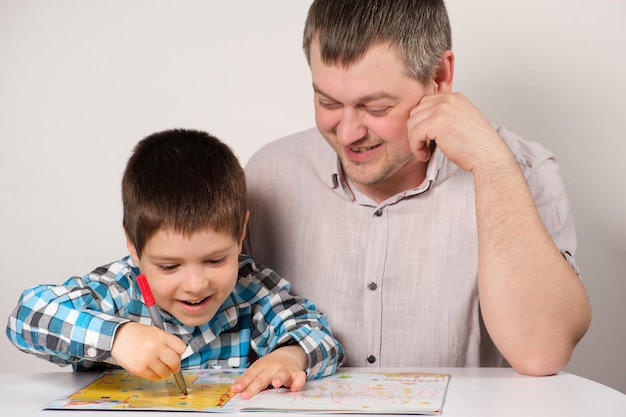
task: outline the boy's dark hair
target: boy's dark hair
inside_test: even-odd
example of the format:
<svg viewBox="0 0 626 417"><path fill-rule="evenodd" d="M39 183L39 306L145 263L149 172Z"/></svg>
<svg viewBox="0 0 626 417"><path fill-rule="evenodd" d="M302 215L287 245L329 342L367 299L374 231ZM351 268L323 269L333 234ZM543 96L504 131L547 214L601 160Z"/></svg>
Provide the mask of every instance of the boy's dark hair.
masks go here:
<svg viewBox="0 0 626 417"><path fill-rule="evenodd" d="M146 243L157 231L165 229L188 235L200 230L211 229L217 232L228 234L238 241L241 237L245 226L246 210L246 182L244 172L238 160L229 147L208 133L194 130L176 129L155 133L143 139L136 145L124 171L122 182L123 226L131 243L135 246L138 256L141 256Z"/></svg>
<svg viewBox="0 0 626 417"><path fill-rule="evenodd" d="M434 79L440 66L442 53L452 48L451 30L446 8L443 0L315 0L310 6L303 33L303 48L310 65L310 47L314 38L319 39L321 58L325 64L346 66L358 62L373 44L382 43L398 48L404 60L407 74L425 85Z"/></svg>

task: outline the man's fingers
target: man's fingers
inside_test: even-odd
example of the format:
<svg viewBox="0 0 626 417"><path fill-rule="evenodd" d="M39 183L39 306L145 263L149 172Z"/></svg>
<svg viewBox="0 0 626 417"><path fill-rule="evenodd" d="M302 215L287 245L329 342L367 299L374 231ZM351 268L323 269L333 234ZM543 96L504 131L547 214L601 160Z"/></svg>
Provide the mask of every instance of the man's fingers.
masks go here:
<svg viewBox="0 0 626 417"><path fill-rule="evenodd" d="M422 162L426 162L430 159L432 151L431 143L435 142L431 139L427 139L423 141L419 141L415 147L412 146L412 151L418 161Z"/></svg>

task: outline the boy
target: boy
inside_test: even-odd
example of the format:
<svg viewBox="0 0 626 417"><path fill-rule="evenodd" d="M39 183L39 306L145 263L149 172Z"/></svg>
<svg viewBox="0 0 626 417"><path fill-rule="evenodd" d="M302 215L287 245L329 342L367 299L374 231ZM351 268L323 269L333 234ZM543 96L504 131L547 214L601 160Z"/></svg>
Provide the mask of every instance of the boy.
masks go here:
<svg viewBox="0 0 626 417"><path fill-rule="evenodd" d="M293 391L300 390L306 379L330 375L343 363L344 348L333 338L325 318L308 300L290 295L288 283L271 270L240 254L247 221L245 175L236 157L227 146L205 132L189 130L168 130L151 135L139 142L127 164L122 180L123 224L130 256L98 268L83 277L72 277L61 286L39 285L25 291L9 319L7 335L19 349L59 364L72 364L75 370L118 365L141 377L157 380L183 368L231 367L249 368L233 385L232 390L249 398L268 386L287 386ZM146 276L166 329L162 331L153 325L136 279L140 273Z"/></svg>

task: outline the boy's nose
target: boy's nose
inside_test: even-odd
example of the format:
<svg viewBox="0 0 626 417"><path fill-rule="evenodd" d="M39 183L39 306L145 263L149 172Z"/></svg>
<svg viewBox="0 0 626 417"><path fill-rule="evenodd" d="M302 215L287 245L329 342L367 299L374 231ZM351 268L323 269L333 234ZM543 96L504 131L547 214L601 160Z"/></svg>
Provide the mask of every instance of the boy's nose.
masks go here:
<svg viewBox="0 0 626 417"><path fill-rule="evenodd" d="M205 271L197 270L195 268L187 272L184 278L183 283L183 289L187 292L191 294L199 294L205 291L210 287L211 279L203 272Z"/></svg>

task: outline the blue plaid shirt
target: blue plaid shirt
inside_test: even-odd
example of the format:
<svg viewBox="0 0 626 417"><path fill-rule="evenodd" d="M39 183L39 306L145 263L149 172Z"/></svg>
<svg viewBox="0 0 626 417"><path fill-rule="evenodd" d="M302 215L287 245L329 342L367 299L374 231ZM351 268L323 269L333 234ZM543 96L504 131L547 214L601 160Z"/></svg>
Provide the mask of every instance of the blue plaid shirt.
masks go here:
<svg viewBox="0 0 626 417"><path fill-rule="evenodd" d="M246 368L256 357L260 357L285 344L298 343L306 352L308 359L307 377L311 379L332 374L344 361L344 349L332 335L327 320L309 300L289 294L290 284L274 272L246 256L239 256L239 276L234 290L207 324L195 327L186 326L164 310L159 310L167 331L181 338L187 346L180 365L184 368ZM140 272L130 258L126 258L98 268L83 277L71 277L62 286L40 285L25 290L8 320L7 335L16 348L61 365L72 364L75 370L80 370L116 366L110 353L115 333L121 324L132 321L150 325L151 319L135 278Z"/></svg>

